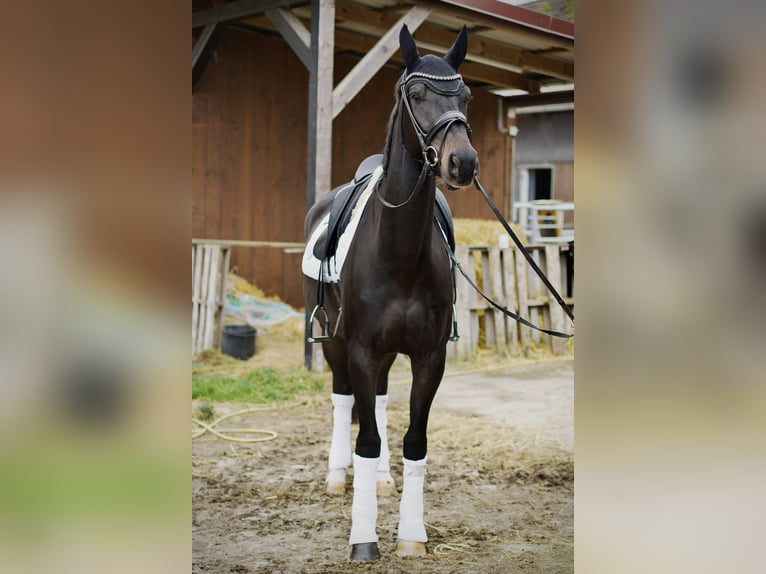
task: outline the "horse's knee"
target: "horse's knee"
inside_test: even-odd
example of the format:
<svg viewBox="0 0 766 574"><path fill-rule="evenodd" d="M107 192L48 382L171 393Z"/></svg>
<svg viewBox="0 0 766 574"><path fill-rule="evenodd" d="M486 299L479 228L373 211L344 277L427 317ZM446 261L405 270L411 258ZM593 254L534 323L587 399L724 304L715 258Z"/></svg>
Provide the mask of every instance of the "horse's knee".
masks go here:
<svg viewBox="0 0 766 574"><path fill-rule="evenodd" d="M427 438L425 434L411 431L408 431L405 435L403 442L403 453L404 457L410 460L421 460L427 455Z"/></svg>
<svg viewBox="0 0 766 574"><path fill-rule="evenodd" d="M381 446L381 441L379 436L376 431L375 434L369 434L363 435L361 431L357 438L355 453L358 455L365 458L377 458L380 456Z"/></svg>

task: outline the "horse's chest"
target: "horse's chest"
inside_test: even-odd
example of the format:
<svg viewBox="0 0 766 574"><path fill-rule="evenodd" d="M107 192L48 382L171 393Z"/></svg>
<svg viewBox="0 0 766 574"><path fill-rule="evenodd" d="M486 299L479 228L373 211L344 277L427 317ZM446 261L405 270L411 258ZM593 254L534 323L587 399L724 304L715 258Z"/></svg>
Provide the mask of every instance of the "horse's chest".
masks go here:
<svg viewBox="0 0 766 574"><path fill-rule="evenodd" d="M377 335L381 340L403 352L405 347L413 345L422 346L434 346L443 338L443 333L449 317L450 306L432 299L422 299L398 298L392 297L384 306L377 322Z"/></svg>

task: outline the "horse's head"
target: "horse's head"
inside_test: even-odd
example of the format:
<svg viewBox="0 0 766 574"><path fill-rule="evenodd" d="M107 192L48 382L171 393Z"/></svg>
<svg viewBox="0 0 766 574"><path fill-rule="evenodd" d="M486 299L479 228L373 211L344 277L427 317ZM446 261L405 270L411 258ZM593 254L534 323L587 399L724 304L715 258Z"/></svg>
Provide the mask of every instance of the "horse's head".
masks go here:
<svg viewBox="0 0 766 574"><path fill-rule="evenodd" d="M407 26L403 25L400 35L400 48L407 68L400 83L400 97L411 121L403 120L403 129L406 145L412 154L430 163L449 189L469 186L478 170L477 153L470 142L471 130L466 117L467 105L472 96L457 70L465 57L467 49L467 31L464 25L454 43L444 57L429 55L421 57Z"/></svg>

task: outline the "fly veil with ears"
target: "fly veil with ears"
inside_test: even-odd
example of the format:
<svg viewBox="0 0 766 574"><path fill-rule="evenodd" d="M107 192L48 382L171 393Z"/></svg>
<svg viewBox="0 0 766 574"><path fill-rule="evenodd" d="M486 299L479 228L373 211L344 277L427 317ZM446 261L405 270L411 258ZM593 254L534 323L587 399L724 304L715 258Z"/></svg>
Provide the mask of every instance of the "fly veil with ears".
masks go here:
<svg viewBox="0 0 766 574"><path fill-rule="evenodd" d="M439 162L441 150L437 150L431 146L432 139L443 128L446 133L454 123L462 123L471 137L471 128L464 114L456 110L451 110L443 114L426 130L414 114L407 95L408 87L416 83L422 83L435 93L446 96L458 95L463 89L464 83L461 75L456 71L467 54L467 29L464 24L455 41L443 58L432 55L420 56L413 38L405 23L400 32L400 47L405 63L406 69L400 82L400 98L406 109L419 140L424 160L433 170Z"/></svg>

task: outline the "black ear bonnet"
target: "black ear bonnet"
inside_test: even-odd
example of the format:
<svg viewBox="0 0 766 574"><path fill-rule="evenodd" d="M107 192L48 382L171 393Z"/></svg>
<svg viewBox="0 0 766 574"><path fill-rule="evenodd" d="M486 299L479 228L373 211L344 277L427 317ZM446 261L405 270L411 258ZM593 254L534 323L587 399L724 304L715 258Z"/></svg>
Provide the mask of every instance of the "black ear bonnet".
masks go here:
<svg viewBox="0 0 766 574"><path fill-rule="evenodd" d="M467 33L464 25L452 46L443 58L433 55L419 56L415 43L406 25L403 25L400 35L400 48L405 61L406 69L402 79L402 83L425 83L430 90L441 95L449 96L458 94L461 90L463 85L462 76L456 72L464 58L467 51Z"/></svg>

